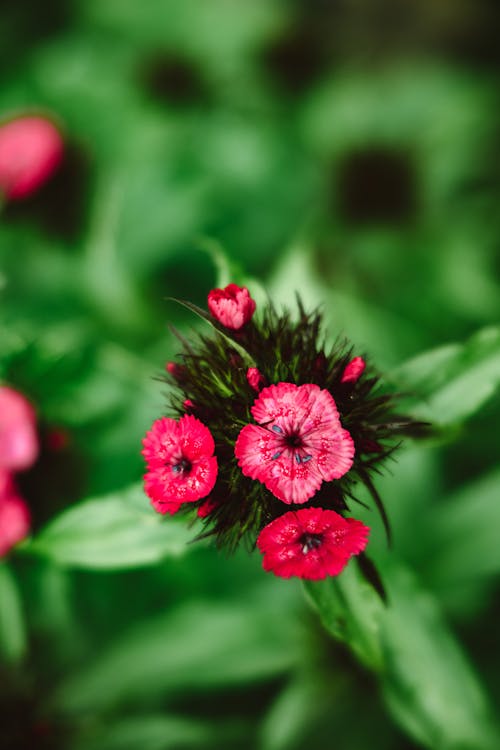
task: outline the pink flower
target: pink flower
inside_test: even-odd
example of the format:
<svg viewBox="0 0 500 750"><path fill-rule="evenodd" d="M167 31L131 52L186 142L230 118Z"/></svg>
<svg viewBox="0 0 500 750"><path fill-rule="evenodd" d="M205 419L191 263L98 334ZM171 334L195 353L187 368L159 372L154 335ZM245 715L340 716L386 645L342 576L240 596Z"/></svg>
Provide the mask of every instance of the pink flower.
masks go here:
<svg viewBox="0 0 500 750"><path fill-rule="evenodd" d="M35 462L38 452L38 442L35 424L35 411L24 396L8 387L0 385L0 470L17 471L29 468Z"/></svg>
<svg viewBox="0 0 500 750"><path fill-rule="evenodd" d="M258 392L261 390L265 383L264 377L257 368L253 367L249 367L246 374L247 381L251 388Z"/></svg>
<svg viewBox="0 0 500 750"><path fill-rule="evenodd" d="M241 329L244 325L250 321L256 309L256 303L250 296L248 289L245 287L240 287L234 284L230 284L223 289L214 289L209 292L208 297L208 307L212 316L223 325L228 328L235 330Z"/></svg>
<svg viewBox="0 0 500 750"><path fill-rule="evenodd" d="M17 493L10 476L0 470L0 558L6 555L12 547L23 539L28 535L30 527L30 516L28 508L25 502Z"/></svg>
<svg viewBox="0 0 500 750"><path fill-rule="evenodd" d="M363 358L358 356L351 360L345 368L341 380L342 383L350 382L352 383L356 382L364 371L366 366L366 364Z"/></svg>
<svg viewBox="0 0 500 750"><path fill-rule="evenodd" d="M185 415L178 421L168 418L161 418L155 421L143 441L144 448L142 453L146 461L148 471L145 475L145 492L150 498L155 509L161 513L174 513L178 511L182 503L195 501L205 497L211 492L217 478L217 459L213 455L215 446L213 438L208 428L192 415Z"/></svg>
<svg viewBox="0 0 500 750"><path fill-rule="evenodd" d="M344 518L334 511L312 507L287 512L270 523L262 530L257 540L257 545L263 556L263 569L285 579L294 576L311 580L318 580L330 576L338 575L348 563L350 557L363 551L367 545L369 530L360 520Z"/></svg>
<svg viewBox="0 0 500 750"><path fill-rule="evenodd" d="M60 134L54 124L49 120L40 116L24 116L10 121L0 126L0 189L9 200L21 199L28 196L37 190L53 173L61 162L63 153L63 142Z"/></svg>
<svg viewBox="0 0 500 750"><path fill-rule="evenodd" d="M330 393L313 384L297 385L289 383L280 383L263 389L255 401L251 411L259 425L246 425L241 431L235 444L235 454L243 474L261 482L278 498L288 504L304 503L315 494L323 482L341 478L352 466L355 449L351 436L341 425L335 402Z"/></svg>

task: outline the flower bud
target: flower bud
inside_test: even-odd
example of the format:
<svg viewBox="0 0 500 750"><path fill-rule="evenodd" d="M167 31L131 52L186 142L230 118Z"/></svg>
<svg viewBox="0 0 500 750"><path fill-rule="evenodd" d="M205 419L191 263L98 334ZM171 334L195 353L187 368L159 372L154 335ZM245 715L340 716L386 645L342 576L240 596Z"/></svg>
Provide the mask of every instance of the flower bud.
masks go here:
<svg viewBox="0 0 500 750"><path fill-rule="evenodd" d="M265 379L258 369L254 367L250 367L247 371L246 375L248 383L252 389L258 392L264 387L265 383Z"/></svg>
<svg viewBox="0 0 500 750"><path fill-rule="evenodd" d="M251 297L246 287L240 287L234 284L230 284L223 289L214 289L209 292L208 297L208 308L212 316L220 323L226 327L233 330L239 330L251 320L256 308L256 303Z"/></svg>
<svg viewBox="0 0 500 750"><path fill-rule="evenodd" d="M358 356L351 360L345 368L341 380L342 383L352 383L356 382L365 370L366 364L363 358Z"/></svg>

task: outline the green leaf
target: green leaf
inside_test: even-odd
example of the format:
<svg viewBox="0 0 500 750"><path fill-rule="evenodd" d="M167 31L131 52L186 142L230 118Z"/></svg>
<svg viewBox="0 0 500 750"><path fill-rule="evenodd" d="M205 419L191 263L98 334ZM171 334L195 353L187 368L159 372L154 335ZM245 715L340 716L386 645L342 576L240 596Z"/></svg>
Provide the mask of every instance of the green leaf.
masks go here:
<svg viewBox="0 0 500 750"><path fill-rule="evenodd" d="M25 550L42 554L61 564L76 567L99 569L127 568L154 564L166 557L179 557L189 550L188 543L196 534L183 519L174 519L156 514L151 508L141 486L135 485L126 491L86 501L65 511L44 529L25 546Z"/></svg>
<svg viewBox="0 0 500 750"><path fill-rule="evenodd" d="M437 602L419 587L413 576L392 557L382 576L388 592L388 605L384 606L351 565L337 578L306 584L306 589L313 600L325 625L332 635L346 644L364 665L378 673L388 707L396 721L411 735L425 746L434 749L450 750L466 748L477 750L495 747L495 738L485 696L465 655L444 620Z"/></svg>
<svg viewBox="0 0 500 750"><path fill-rule="evenodd" d="M6 562L0 562L0 660L10 663L18 662L24 656L27 646L24 618L21 600L15 578Z"/></svg>
<svg viewBox="0 0 500 750"><path fill-rule="evenodd" d="M334 637L348 645L362 663L369 668L379 671L383 664L379 633L379 624L384 605L380 598L355 565L351 564L343 572L341 576L327 578L322 581L306 582L305 587L307 593L316 608L325 627Z"/></svg>
<svg viewBox="0 0 500 750"><path fill-rule="evenodd" d="M460 422L478 411L498 390L500 383L500 327L488 327L480 331L463 344L453 344L438 348L413 358L391 373L391 378L401 390L410 395L410 407L413 414L419 418L427 419L436 425L445 426Z"/></svg>
<svg viewBox="0 0 500 750"><path fill-rule="evenodd" d="M244 604L215 605L208 602L195 602L184 605L135 628L116 639L111 647L78 673L72 676L60 686L55 699L58 707L64 711L77 714L98 708L100 712L135 699L152 701L168 695L177 696L189 691L248 684L257 680L269 679L289 672L297 662L300 653L296 627L292 618L283 617L282 608L265 609L261 600L254 601L249 597Z"/></svg>

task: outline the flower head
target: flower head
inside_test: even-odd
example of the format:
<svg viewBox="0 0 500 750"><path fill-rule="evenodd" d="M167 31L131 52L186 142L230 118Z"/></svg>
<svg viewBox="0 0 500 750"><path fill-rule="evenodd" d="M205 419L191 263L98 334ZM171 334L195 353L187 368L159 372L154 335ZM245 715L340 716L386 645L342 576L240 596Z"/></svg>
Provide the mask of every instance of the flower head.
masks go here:
<svg viewBox="0 0 500 750"><path fill-rule="evenodd" d="M256 306L247 289L231 284L224 289L212 290L208 296L209 314L188 302L183 303L210 323L212 331L189 342L179 335L182 351L178 360L183 377L168 377L177 371L173 362L164 377L171 389L170 410L179 420L164 417L156 422L144 440L146 464L145 488L155 508L162 513L178 511L202 519L204 536L214 536L217 545L233 550L243 541L253 550L256 542L264 555L264 568L282 576L297 576L314 579L339 574L352 554L361 554L366 545L368 529L360 522L344 516L357 500L357 485L364 484L388 531L385 509L372 480L405 434L417 435L422 425L395 412L396 398L380 387L379 377L370 370L347 342L337 339L329 348L325 342L320 312L307 313L298 298L298 315L277 311L271 302L263 307L258 318L248 325ZM196 418L185 414L193 411L194 403Z"/></svg>
<svg viewBox="0 0 500 750"><path fill-rule="evenodd" d="M358 356L353 359L349 362L345 368L341 378L341 383L352 383L357 381L364 371L366 367L365 361L362 357Z"/></svg>
<svg viewBox="0 0 500 750"><path fill-rule="evenodd" d="M10 476L0 470L0 558L5 556L14 545L21 541L28 535L30 527L30 515L27 504L17 492L14 484Z"/></svg>
<svg viewBox="0 0 500 750"><path fill-rule="evenodd" d="M290 383L280 383L263 389L250 410L259 425L246 425L241 431L235 444L235 455L244 474L263 483L277 498L288 504L302 504L312 497L320 487L323 481L338 479L348 472L352 465L355 451L353 440L348 431L342 428L336 404L330 393L314 384L297 385Z"/></svg>
<svg viewBox="0 0 500 750"><path fill-rule="evenodd" d="M22 394L6 386L0 386L0 470L5 470L10 472L23 470L28 468L35 462L38 452L38 442L34 409Z"/></svg>
<svg viewBox="0 0 500 750"><path fill-rule="evenodd" d="M12 120L0 126L0 190L8 199L13 200L25 198L37 190L53 173L61 162L63 153L63 143L60 133L52 122L44 117L38 116L23 116Z"/></svg>
<svg viewBox="0 0 500 750"><path fill-rule="evenodd" d="M356 555L363 551L367 545L369 528L357 519L344 518L334 511L315 507L310 507L288 512L274 520L261 531L257 540L257 547L264 556L263 561L264 569L284 578L295 576L311 580L318 580L330 576L338 575L347 564L351 556Z"/></svg>
<svg viewBox="0 0 500 750"><path fill-rule="evenodd" d="M208 297L208 308L211 314L219 323L228 328L234 330L240 330L244 325L250 321L256 309L256 303L251 297L246 287L240 287L235 284L230 284L223 289L214 289L209 292Z"/></svg>
<svg viewBox="0 0 500 750"><path fill-rule="evenodd" d="M142 452L147 464L147 472L144 478L146 493L150 498L155 509L161 513L176 513L183 503L192 502L206 497L214 486L217 475L217 460L214 456L214 440L208 428L192 415L185 415L178 421L164 417L155 421L143 441L144 448Z"/></svg>

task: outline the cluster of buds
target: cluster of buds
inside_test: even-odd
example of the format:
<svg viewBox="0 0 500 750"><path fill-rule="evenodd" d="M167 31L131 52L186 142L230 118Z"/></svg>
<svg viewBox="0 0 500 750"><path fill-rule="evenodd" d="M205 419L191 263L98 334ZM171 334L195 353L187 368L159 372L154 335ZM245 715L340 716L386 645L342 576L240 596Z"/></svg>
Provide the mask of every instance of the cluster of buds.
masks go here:
<svg viewBox="0 0 500 750"><path fill-rule="evenodd" d="M24 396L8 387L1 385L0 390L0 557L5 556L13 546L26 537L30 527L30 514L26 503L20 495L15 482L15 474L31 467L38 456L38 442L34 410Z"/></svg>
<svg viewBox="0 0 500 750"><path fill-rule="evenodd" d="M173 386L170 404L171 415L156 420L144 438L143 455L146 461L145 490L155 510L162 514L189 513L202 517L205 528L200 536L214 536L218 545L233 550L242 539L262 552L264 569L284 578L293 576L313 580L339 574L354 554L363 558L370 528L349 515L349 503L356 501L356 487L361 481L368 489L388 529L384 507L371 478L396 447L400 435L417 433L419 425L394 413L394 397L385 392L363 356L356 356L347 342L337 341L328 352L322 344L320 312L306 313L299 299L297 320L287 311L280 314L270 302L255 317L256 305L247 288L231 284L224 289L213 289L208 296L208 312L184 302L212 325L212 334L190 342L179 336L183 349L177 362L168 362L165 379Z"/></svg>

